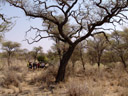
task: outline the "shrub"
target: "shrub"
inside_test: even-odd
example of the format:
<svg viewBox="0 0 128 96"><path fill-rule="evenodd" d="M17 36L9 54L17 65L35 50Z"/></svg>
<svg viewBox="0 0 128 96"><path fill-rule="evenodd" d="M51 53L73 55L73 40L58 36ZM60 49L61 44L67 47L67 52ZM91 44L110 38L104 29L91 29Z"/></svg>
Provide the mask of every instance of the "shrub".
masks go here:
<svg viewBox="0 0 128 96"><path fill-rule="evenodd" d="M48 62L48 58L45 56L39 55L37 58L38 61L41 62L46 62L47 63Z"/></svg>
<svg viewBox="0 0 128 96"><path fill-rule="evenodd" d="M7 72L3 72L4 76L2 79L1 86L8 88L10 84L11 85L12 85L16 87L19 87L20 85L19 86L20 82L24 81L23 80L22 75L18 74L17 75L15 71L7 70L5 71Z"/></svg>
<svg viewBox="0 0 128 96"><path fill-rule="evenodd" d="M37 74L33 77L29 83L31 84L35 84L40 83L38 84L43 84L44 87L44 85L49 86L50 84L51 83L55 81L55 77L57 72L54 66L50 66L46 69L41 71L40 74L37 75Z"/></svg>
<svg viewBox="0 0 128 96"><path fill-rule="evenodd" d="M9 69L11 71L22 72L22 67L21 67L17 65L18 66L10 66Z"/></svg>
<svg viewBox="0 0 128 96"><path fill-rule="evenodd" d="M78 80L69 80L71 81L67 84L67 88L68 92L67 91L68 95L69 96L90 96L91 95L86 83L84 82L82 82Z"/></svg>

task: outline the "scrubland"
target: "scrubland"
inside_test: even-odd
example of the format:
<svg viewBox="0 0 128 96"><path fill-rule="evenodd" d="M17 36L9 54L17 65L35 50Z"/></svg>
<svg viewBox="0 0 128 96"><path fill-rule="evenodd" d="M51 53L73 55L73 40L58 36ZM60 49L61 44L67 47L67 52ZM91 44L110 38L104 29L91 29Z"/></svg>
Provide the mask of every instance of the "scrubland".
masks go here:
<svg viewBox="0 0 128 96"><path fill-rule="evenodd" d="M82 65L78 61L75 65L74 69L72 69L71 63L67 68L65 81L58 84L55 83L55 78L57 71L57 66L52 65L47 68L34 70L28 69L25 61L18 61L14 63L13 63L11 67L3 66L1 64L0 73L0 96L128 96L128 76L127 69L124 69L121 63L116 63L110 64L114 66L106 66L102 65L99 69L96 65L85 64L85 70L83 70Z"/></svg>

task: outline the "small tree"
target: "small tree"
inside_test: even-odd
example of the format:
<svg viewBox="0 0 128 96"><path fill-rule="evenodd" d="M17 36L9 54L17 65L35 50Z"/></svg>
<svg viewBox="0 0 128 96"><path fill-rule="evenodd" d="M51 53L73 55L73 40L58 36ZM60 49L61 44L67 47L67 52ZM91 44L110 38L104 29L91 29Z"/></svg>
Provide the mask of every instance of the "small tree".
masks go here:
<svg viewBox="0 0 128 96"><path fill-rule="evenodd" d="M32 51L34 60L34 63L37 59L37 57L40 53L44 52L42 50L42 47L40 46L38 47L34 47Z"/></svg>
<svg viewBox="0 0 128 96"><path fill-rule="evenodd" d="M111 40L111 47L115 53L119 56L121 62L123 63L125 69L127 66L126 61L128 58L127 57L128 49L128 45L127 41L128 37L127 38L128 34L128 31L127 33L125 29L124 31L115 31L112 33Z"/></svg>
<svg viewBox="0 0 128 96"><path fill-rule="evenodd" d="M106 64L114 62L115 63L119 61L119 59L117 55L113 50L113 49L108 48L107 51L106 49L102 57L102 61L100 62L104 62L102 63ZM110 44L109 46L111 46Z"/></svg>
<svg viewBox="0 0 128 96"><path fill-rule="evenodd" d="M17 49L18 48L20 47L20 43L9 41L7 41L5 42L2 43L2 48L5 52L6 50L7 56L8 66L10 66L11 61L11 57L12 57L14 53Z"/></svg>
<svg viewBox="0 0 128 96"><path fill-rule="evenodd" d="M103 36L105 35L100 34L98 35L96 35L92 41L92 39L88 40L87 47L88 45L89 50L87 51L91 51L94 53L90 55L92 55L92 58L96 58L96 61L98 65L98 67L100 67L101 59L102 56L105 49L106 49L107 45L107 39Z"/></svg>

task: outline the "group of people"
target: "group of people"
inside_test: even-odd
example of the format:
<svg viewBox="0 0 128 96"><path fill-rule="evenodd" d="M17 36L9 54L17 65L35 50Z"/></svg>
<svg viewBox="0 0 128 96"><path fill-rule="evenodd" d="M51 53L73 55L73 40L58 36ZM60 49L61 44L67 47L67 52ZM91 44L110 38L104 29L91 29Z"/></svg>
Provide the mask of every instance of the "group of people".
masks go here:
<svg viewBox="0 0 128 96"><path fill-rule="evenodd" d="M45 67L45 63L43 62L37 62L39 63L35 62L28 62L27 66L28 66L29 69L32 69L43 68Z"/></svg>

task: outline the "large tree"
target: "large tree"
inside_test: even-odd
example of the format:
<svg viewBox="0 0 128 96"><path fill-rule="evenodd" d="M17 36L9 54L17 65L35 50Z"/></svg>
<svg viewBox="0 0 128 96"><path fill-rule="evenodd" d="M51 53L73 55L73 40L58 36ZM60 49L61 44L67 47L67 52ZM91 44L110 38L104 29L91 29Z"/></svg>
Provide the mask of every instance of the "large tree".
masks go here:
<svg viewBox="0 0 128 96"><path fill-rule="evenodd" d="M65 75L66 67L71 56L75 48L80 42L84 40L90 36L92 36L95 34L102 33L107 29L103 28L104 23L115 25L115 23L123 23L120 21L122 21L128 17L124 14L126 10L127 12L128 1L126 0L78 0L7 0L10 4L14 6L23 10L27 16L34 18L40 18L42 21L43 29L44 30L32 27L31 26L31 30L34 29L37 31L36 38L32 39L35 40L32 42L37 42L42 39L45 38L54 37L63 42L68 43L68 48L62 57L56 78L56 82L59 82L64 80ZM64 26L69 23L70 28L66 33L64 27ZM56 27L57 28L58 34L51 32L54 27ZM62 16L62 19L60 20L59 16ZM54 26L50 26L53 25L54 23Z"/></svg>

